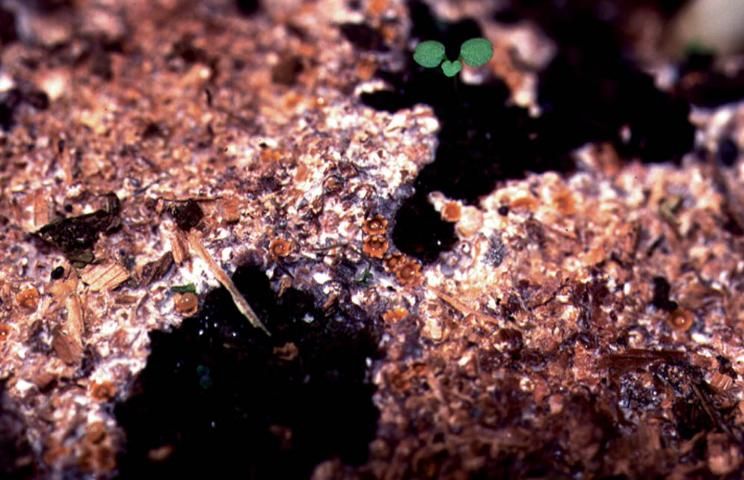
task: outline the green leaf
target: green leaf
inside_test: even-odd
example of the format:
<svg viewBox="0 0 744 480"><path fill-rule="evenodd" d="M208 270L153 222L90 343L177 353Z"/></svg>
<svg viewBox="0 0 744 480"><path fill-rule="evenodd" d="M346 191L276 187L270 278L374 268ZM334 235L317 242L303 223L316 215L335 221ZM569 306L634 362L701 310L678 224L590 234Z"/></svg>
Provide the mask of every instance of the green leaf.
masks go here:
<svg viewBox="0 0 744 480"><path fill-rule="evenodd" d="M474 67L479 67L485 65L491 58L493 54L493 48L491 42L484 38L474 38L466 41L461 45L460 53L462 60L468 65Z"/></svg>
<svg viewBox="0 0 744 480"><path fill-rule="evenodd" d="M419 43L416 47L413 56L416 63L426 68L435 68L441 63L445 55L445 48L443 44L437 41L431 40L427 40Z"/></svg>
<svg viewBox="0 0 744 480"><path fill-rule="evenodd" d="M458 74L462 70L462 65L459 60L452 61L446 60L440 65L444 74L448 77L452 77Z"/></svg>
<svg viewBox="0 0 744 480"><path fill-rule="evenodd" d="M94 253L90 250L80 250L68 254L68 259L70 260L74 267L81 269L90 264L95 260Z"/></svg>
<svg viewBox="0 0 744 480"><path fill-rule="evenodd" d="M369 267L366 267L365 269L360 276L360 277L355 280L357 284L363 285L367 285L372 278L373 278L373 274L371 272Z"/></svg>
<svg viewBox="0 0 744 480"><path fill-rule="evenodd" d="M171 287L171 291L177 293L196 293L196 288L194 284L190 283L185 285L173 286Z"/></svg>

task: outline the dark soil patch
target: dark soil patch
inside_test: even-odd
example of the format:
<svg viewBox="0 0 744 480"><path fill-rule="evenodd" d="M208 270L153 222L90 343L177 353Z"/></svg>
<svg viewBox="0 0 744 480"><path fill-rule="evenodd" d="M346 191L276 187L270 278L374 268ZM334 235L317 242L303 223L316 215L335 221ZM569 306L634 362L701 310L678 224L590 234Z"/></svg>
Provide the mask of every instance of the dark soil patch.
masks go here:
<svg viewBox="0 0 744 480"><path fill-rule="evenodd" d="M126 433L127 446L119 461L122 478L186 478L214 476L225 478L308 478L315 466L326 459L339 458L345 463L356 464L366 461L368 444L375 434L378 412L372 402L373 385L369 382L367 360L378 355L376 334L339 312L331 315L315 309L311 295L290 288L277 300L263 271L254 267L241 267L232 278L271 332L271 338L253 327L239 314L226 290L218 289L209 293L198 316L186 319L180 327L171 332L151 332L152 350L147 365L136 380L131 397L116 407L116 417Z"/></svg>
<svg viewBox="0 0 744 480"><path fill-rule="evenodd" d="M8 480L34 478L33 456L30 445L26 437L25 426L21 416L17 411L17 406L13 404L6 394L5 381L0 380L0 477Z"/></svg>

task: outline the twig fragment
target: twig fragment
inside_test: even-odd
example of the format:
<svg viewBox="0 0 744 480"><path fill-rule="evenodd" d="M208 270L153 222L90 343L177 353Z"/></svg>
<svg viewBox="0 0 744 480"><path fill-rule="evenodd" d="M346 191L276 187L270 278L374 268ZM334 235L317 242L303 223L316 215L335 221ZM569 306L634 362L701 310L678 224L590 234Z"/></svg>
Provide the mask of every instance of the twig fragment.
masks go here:
<svg viewBox="0 0 744 480"><path fill-rule="evenodd" d="M239 311L243 314L254 327L259 328L269 335L271 334L266 328L227 274L215 261L209 253L204 247L197 233L193 231L188 233L188 241L191 248L194 252L206 262L209 268L221 284L227 289Z"/></svg>
<svg viewBox="0 0 744 480"><path fill-rule="evenodd" d="M443 301L462 313L464 315L473 315L481 321L498 325L499 323L497 319L489 315L482 313L479 311L468 306L454 297L432 286L428 286L427 288Z"/></svg>

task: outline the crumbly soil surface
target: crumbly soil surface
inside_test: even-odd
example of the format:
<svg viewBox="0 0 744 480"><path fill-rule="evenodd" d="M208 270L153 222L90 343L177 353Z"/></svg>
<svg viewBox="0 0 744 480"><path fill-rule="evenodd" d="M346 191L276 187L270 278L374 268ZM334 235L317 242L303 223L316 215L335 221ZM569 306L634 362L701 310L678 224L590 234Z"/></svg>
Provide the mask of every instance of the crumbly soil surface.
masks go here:
<svg viewBox="0 0 744 480"><path fill-rule="evenodd" d="M744 142L744 90L725 72L743 71L740 57L717 58L703 65L668 60L618 19L609 28L644 60L621 62L619 51L589 50L578 15L486 2L283 0L259 2L160 0L6 2L0 2L0 472L7 478L101 478L219 472L241 478L740 478L744 471L744 165L739 151ZM452 80L413 65L410 49L427 35L456 42L480 34L494 43L492 62ZM272 336L251 325L222 285L224 270ZM636 1L615 3L656 27L672 14Z"/></svg>

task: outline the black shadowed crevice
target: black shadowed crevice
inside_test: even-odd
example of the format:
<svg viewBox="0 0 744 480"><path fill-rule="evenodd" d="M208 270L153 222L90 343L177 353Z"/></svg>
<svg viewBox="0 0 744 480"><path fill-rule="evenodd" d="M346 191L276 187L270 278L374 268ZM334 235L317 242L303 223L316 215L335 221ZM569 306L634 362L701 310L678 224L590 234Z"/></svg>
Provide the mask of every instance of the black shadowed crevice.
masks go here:
<svg viewBox="0 0 744 480"><path fill-rule="evenodd" d="M435 261L439 252L450 250L453 246L456 239L453 224L448 222L443 222L439 214L431 206L426 197L416 194L404 200L396 216L396 225L392 233L392 241L400 250L425 262L431 262ZM417 228L407 228L413 224Z"/></svg>
<svg viewBox="0 0 744 480"><path fill-rule="evenodd" d="M0 130L9 131L15 126L15 115L20 107L25 104L39 111L47 110L50 104L48 96L42 91L30 85L26 84L21 87L23 88L15 87L0 93Z"/></svg>
<svg viewBox="0 0 744 480"><path fill-rule="evenodd" d="M158 331L151 333L151 352L146 367L136 379L131 396L115 408L116 418L126 434L127 443L119 461L121 478L167 478L226 475L230 478L308 478L317 464L327 459L338 458L349 465L366 461L368 444L374 436L379 413L372 402L374 388L369 379L367 359L378 357L377 334L372 328L370 320L345 317L340 321L315 308L310 295L291 288L277 299L264 273L256 267L243 266L234 274L233 280L271 332L271 338L253 327L237 312L225 288L209 292L198 316L186 319L181 326L170 332Z"/></svg>
<svg viewBox="0 0 744 480"><path fill-rule="evenodd" d="M676 162L694 147L694 129L689 120L690 107L686 99L660 90L655 86L653 77L640 69L623 43L619 22L621 15L607 19L601 18L599 2L578 2L572 7L548 7L530 18L539 22L540 27L555 41L558 48L556 55L539 77L538 100L542 112L540 131L550 135L543 149L557 151L572 150L588 142L610 141L623 158L637 158L645 162Z"/></svg>
<svg viewBox="0 0 744 480"><path fill-rule="evenodd" d="M14 12L4 7L2 3L0 3L0 47L11 43L17 40L16 21Z"/></svg>
<svg viewBox="0 0 744 480"><path fill-rule="evenodd" d="M26 426L18 410L18 406L14 404L6 393L6 380L0 380L0 478L11 480L35 478L33 453L26 436Z"/></svg>
<svg viewBox="0 0 744 480"><path fill-rule="evenodd" d="M725 104L739 101L744 99L744 66L740 61L738 65L729 66L725 70L718 65L716 55L711 51L697 51L693 49L687 53L677 69L677 80L674 86L675 93L688 100L691 104L706 108L715 108Z"/></svg>
<svg viewBox="0 0 744 480"><path fill-rule="evenodd" d="M235 0L235 4L239 12L243 15L249 16L255 14L260 10L261 6L261 2L258 0Z"/></svg>
<svg viewBox="0 0 744 480"><path fill-rule="evenodd" d="M388 50L383 37L381 33L377 30L364 23L344 23L339 25L339 29L344 38L358 48L362 50L371 51L384 51Z"/></svg>
<svg viewBox="0 0 744 480"><path fill-rule="evenodd" d="M658 276L652 279L653 285L653 296L651 303L655 308L669 312L672 312L677 309L678 304L670 298L671 285L664 277Z"/></svg>

